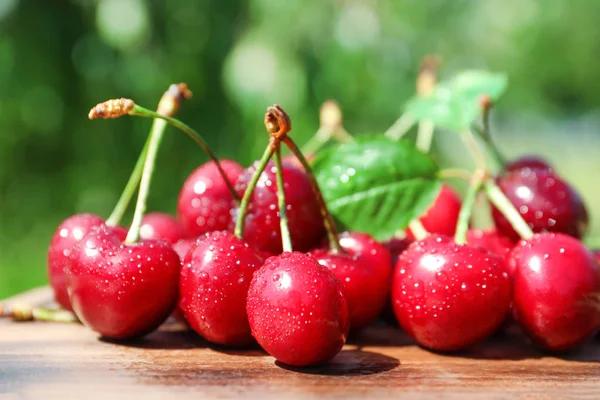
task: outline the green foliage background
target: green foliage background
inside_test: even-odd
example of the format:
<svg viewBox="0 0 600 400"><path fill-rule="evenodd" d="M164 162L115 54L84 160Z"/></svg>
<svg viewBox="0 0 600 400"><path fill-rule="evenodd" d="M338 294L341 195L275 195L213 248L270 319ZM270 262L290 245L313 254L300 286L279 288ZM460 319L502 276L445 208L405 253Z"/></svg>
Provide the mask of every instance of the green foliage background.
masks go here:
<svg viewBox="0 0 600 400"><path fill-rule="evenodd" d="M484 68L509 74L509 88L494 113L494 133L502 150L510 157L525 152L544 153L582 193L592 214L592 234L600 232L600 191L597 184L600 114L600 69L597 64L600 41L597 18L600 2L584 0L403 0L328 0L318 1L296 0L0 0L0 298L45 282L45 253L54 228L70 214L87 211L107 216L121 191L149 129L150 120L126 118L112 121L87 121L87 111L99 101L124 95L151 109L171 82L187 81L196 96L183 107L180 117L203 134L220 156L239 159L245 165L258 156L267 139L261 122L265 107L277 101L292 115L296 140L303 143L317 129L319 104L329 98L336 98L343 107L346 127L352 133L384 131L400 114L403 103L412 95L420 57L438 52L444 59L444 76L466 68ZM169 131L160 153L159 166L150 199L150 208L173 212L179 188L188 173L206 157L180 132ZM436 136L435 149L448 164L468 164L468 157L453 135L441 132Z"/></svg>

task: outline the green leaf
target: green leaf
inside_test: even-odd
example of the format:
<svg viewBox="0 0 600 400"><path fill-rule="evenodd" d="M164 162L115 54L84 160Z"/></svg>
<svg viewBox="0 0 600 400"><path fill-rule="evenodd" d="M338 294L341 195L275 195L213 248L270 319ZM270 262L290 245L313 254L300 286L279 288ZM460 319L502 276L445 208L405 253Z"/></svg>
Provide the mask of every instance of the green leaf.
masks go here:
<svg viewBox="0 0 600 400"><path fill-rule="evenodd" d="M441 184L437 176L439 168L429 156L416 149L413 143L406 141L394 141L380 135L374 136L358 136L355 141L330 147L318 155L312 165L325 199L340 229L367 232L379 240L390 239L398 230L405 229L410 221L422 215L433 202L441 189Z"/></svg>
<svg viewBox="0 0 600 400"><path fill-rule="evenodd" d="M485 94L489 95L493 101L498 100L507 87L507 77L503 74L495 73L479 70L467 70L459 74L452 79L438 83L431 95L426 97L416 96L409 100L406 106L406 111L418 121L430 120L437 126L461 131L467 128L481 114L480 101L481 96Z"/></svg>

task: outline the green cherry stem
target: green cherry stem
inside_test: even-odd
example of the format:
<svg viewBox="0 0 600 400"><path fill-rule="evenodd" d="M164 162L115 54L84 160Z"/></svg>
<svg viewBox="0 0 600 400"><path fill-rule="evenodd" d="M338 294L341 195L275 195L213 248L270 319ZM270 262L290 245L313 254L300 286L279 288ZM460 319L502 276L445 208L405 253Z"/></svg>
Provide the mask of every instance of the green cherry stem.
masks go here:
<svg viewBox="0 0 600 400"><path fill-rule="evenodd" d="M0 304L0 317L10 318L15 321L21 322L30 321L63 322L61 323L75 323L80 321L77 318L72 312L60 309L55 310L28 306L29 305L20 304L4 305Z"/></svg>
<svg viewBox="0 0 600 400"><path fill-rule="evenodd" d="M411 221L410 221L408 226L413 234L413 235L417 240L421 240L425 239L428 235L429 234L419 219L415 219Z"/></svg>
<svg viewBox="0 0 600 400"><path fill-rule="evenodd" d="M481 189L486 178L486 173L482 170L478 170L473 175L471 183L468 188L463 200L458 219L455 236L455 242L458 244L462 244L466 243L466 237L474 205L478 194Z"/></svg>
<svg viewBox="0 0 600 400"><path fill-rule="evenodd" d="M415 120L409 113L404 113L384 132L384 136L396 141L401 139L415 124Z"/></svg>
<svg viewBox="0 0 600 400"><path fill-rule="evenodd" d="M220 174L227 185L230 192L235 200L239 202L240 199L232 184L229 180L218 159L201 135L186 124L172 117L162 115L135 104L132 109L127 113L130 115L150 118L161 119L185 133L193 139L205 152L213 162L215 162Z"/></svg>
<svg viewBox="0 0 600 400"><path fill-rule="evenodd" d="M311 139L304 145L302 149L303 153L309 154L313 154L320 150L332 137L332 131L327 127L321 126L317 131Z"/></svg>
<svg viewBox="0 0 600 400"><path fill-rule="evenodd" d="M445 169L441 169L437 174L440 179L449 179L456 178L468 181L472 180L471 179L471 174L468 170L457 168L449 168Z"/></svg>
<svg viewBox="0 0 600 400"><path fill-rule="evenodd" d="M519 212L493 180L494 179L488 179L484 184L484 189L490 201L506 218L510 223L514 230L524 239L529 239L534 235L532 230L522 217Z"/></svg>
<svg viewBox="0 0 600 400"><path fill-rule="evenodd" d="M270 142L263 154L250 181L247 186L241 201L237 216L236 223L234 230L234 235L243 240L243 236L245 221L245 219L252 195L260 177L265 169L269 161L275 152L276 147Z"/></svg>
<svg viewBox="0 0 600 400"><path fill-rule="evenodd" d="M150 134L136 163L131 175L116 205L108 219L106 221L106 225L111 226L117 226L122 219L140 181L144 164L146 159L151 138Z"/></svg>
<svg viewBox="0 0 600 400"><path fill-rule="evenodd" d="M280 226L282 241L283 252L292 252L293 250L289 228L286 205L287 205L284 187L283 168L282 169L280 145L278 145L274 154L274 161L277 169L276 174L278 203L280 218Z"/></svg>
<svg viewBox="0 0 600 400"><path fill-rule="evenodd" d="M160 144L162 140L164 132L167 122L162 119L154 119L152 128L149 139L149 144L146 158L143 166L138 195L132 223L125 240L125 244L131 244L138 241L143 217L146 210L146 206L152 177L154 170L156 158Z"/></svg>
<svg viewBox="0 0 600 400"><path fill-rule="evenodd" d="M418 130L416 142L416 148L425 153L428 153L431 147L433 136L434 130L434 126L433 122L429 121L421 121L418 126Z"/></svg>
<svg viewBox="0 0 600 400"><path fill-rule="evenodd" d="M474 159L476 169L481 170L486 170L486 162L485 157L477 140L470 129L467 129L462 132L461 137L464 143Z"/></svg>
<svg viewBox="0 0 600 400"><path fill-rule="evenodd" d="M310 181L317 200L327 233L330 247L332 251L337 252L343 251L338 239L338 232L333 217L329 211L326 203L323 197L317 180L310 165L300 150L295 143L289 136L284 136L283 141L286 145L301 163Z"/></svg>

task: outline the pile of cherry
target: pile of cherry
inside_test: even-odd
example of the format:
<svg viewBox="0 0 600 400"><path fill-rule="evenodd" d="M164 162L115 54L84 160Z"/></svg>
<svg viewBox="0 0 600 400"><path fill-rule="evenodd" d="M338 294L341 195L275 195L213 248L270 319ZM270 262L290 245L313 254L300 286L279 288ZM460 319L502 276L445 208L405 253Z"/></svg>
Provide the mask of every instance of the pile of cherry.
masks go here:
<svg viewBox="0 0 600 400"><path fill-rule="evenodd" d="M350 333L359 331L392 311L398 324L421 346L438 351L455 351L470 347L515 321L537 346L550 351L572 350L596 333L600 327L600 272L595 256L579 240L586 231L588 217L582 201L573 188L540 158L522 158L507 165L495 182L534 234L522 240L510 221L516 217L493 207L494 230L468 230L465 245L454 241L462 200L447 184L419 222L428 233L424 237L408 230L406 237L381 244L367 234L358 232L337 233L310 168L287 133L292 128L288 116L278 107L271 107L264 118L271 139L262 159L246 169L232 160L209 161L192 172L183 185L177 202L177 218L161 213L144 214L147 187L152 170L152 145L145 149L138 203L131 230L121 227L117 218L106 219L92 214L75 214L61 223L53 236L48 255L49 278L59 305L74 312L82 323L105 337L118 340L140 337L154 330L172 314L208 341L223 346L245 347L256 342L267 352L285 365L306 366L327 362L340 351ZM145 109L121 99L94 108L95 116L142 115ZM158 113L168 118L177 110L182 87L169 91L171 108ZM288 145L296 158L280 160L279 146Z"/></svg>

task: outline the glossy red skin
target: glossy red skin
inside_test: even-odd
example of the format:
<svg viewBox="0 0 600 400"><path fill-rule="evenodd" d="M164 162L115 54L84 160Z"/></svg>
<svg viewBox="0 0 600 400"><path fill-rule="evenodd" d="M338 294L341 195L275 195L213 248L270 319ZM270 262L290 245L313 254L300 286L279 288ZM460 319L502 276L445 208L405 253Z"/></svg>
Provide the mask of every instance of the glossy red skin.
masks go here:
<svg viewBox="0 0 600 400"><path fill-rule="evenodd" d="M329 250L317 249L310 253L318 262L331 270L343 285L343 292L347 301L351 331L358 331L376 320L381 313L388 297L391 284L391 266L389 254L383 261L374 263L371 255L364 256L360 253L355 254L345 253L334 253ZM385 254L387 250L381 245L380 251Z"/></svg>
<svg viewBox="0 0 600 400"><path fill-rule="evenodd" d="M392 291L393 306L397 318L402 328L422 346L439 351L457 351L478 343L492 334L502 323L508 314L511 298L511 283L501 258L482 249L464 245L457 245L452 238L439 235L432 235L422 241L414 242L400 257L394 272Z"/></svg>
<svg viewBox="0 0 600 400"><path fill-rule="evenodd" d="M70 262L70 257L71 251L74 245L85 236L90 229L104 224L105 220L101 217L93 214L77 214L68 218L61 223L56 230L51 240L47 255L47 271L50 284L54 292L54 297L57 303L63 308L68 310L72 310L67 290L65 270Z"/></svg>
<svg viewBox="0 0 600 400"><path fill-rule="evenodd" d="M508 256L515 244L511 239L501 234L496 230L481 230L471 229L467 231L466 243L475 247L479 247L499 256L504 259Z"/></svg>
<svg viewBox="0 0 600 400"><path fill-rule="evenodd" d="M534 155L526 155L518 158L510 162L505 165L505 169L508 171L518 171L524 169L552 169L551 165L544 159L542 157Z"/></svg>
<svg viewBox="0 0 600 400"><path fill-rule="evenodd" d="M426 212L419 220L427 232L432 233L436 233L449 236L454 236L461 206L461 199L457 193L447 185L444 184L438 196L430 207ZM406 235L409 240L416 239L410 229L406 229Z"/></svg>
<svg viewBox="0 0 600 400"><path fill-rule="evenodd" d="M179 257L181 261L182 267L185 257L189 250L194 244L198 238L189 238L187 239L181 239L175 243L172 247ZM172 317L178 321L187 324L187 321L183 312L179 306L179 301L172 313Z"/></svg>
<svg viewBox="0 0 600 400"><path fill-rule="evenodd" d="M392 269L392 277L393 275L393 271L399 257L408 247L413 241L407 238L401 239L393 238L387 242L382 243L388 250L390 252ZM393 309L391 295L391 289L380 317L387 323L395 326L399 324L395 316Z"/></svg>
<svg viewBox="0 0 600 400"><path fill-rule="evenodd" d="M587 212L580 197L570 185L559 177L551 170L539 170L523 169L518 171L510 172L497 178L497 183L501 190L513 204L534 232L551 232L564 233L577 238L581 238L587 232L588 222ZM497 208L492 207L492 215L496 226L499 232L516 241L519 237L505 217L501 214Z"/></svg>
<svg viewBox="0 0 600 400"><path fill-rule="evenodd" d="M324 227L318 204L309 179L305 172L284 163L283 168L284 187L286 196L288 222L293 248L298 251L307 251L319 244L325 233ZM249 244L257 250L277 254L282 253L282 243L280 231L280 222L277 195L276 174L276 168L273 163L269 163L260 178L252 195L245 222L244 237ZM242 197L255 170L256 162L239 176L234 188ZM235 225L235 216L231 226ZM233 214L237 215L237 211Z"/></svg>
<svg viewBox="0 0 600 400"><path fill-rule="evenodd" d="M157 328L171 313L177 303L180 261L177 255L165 241L143 241L128 246L123 243L123 236L110 227L102 226L92 230L74 247L72 256L73 260L67 272L68 289L74 312L84 324L104 337L117 340L141 337Z"/></svg>
<svg viewBox="0 0 600 400"><path fill-rule="evenodd" d="M254 273L263 263L248 244L227 231L210 232L195 242L185 256L181 272L179 305L192 329L207 340L221 345L232 346L244 346L253 342L246 310L246 300L250 283Z"/></svg>
<svg viewBox="0 0 600 400"><path fill-rule="evenodd" d="M140 236L141 240L163 240L170 244L173 244L186 236L179 222L172 216L168 214L159 212L144 214L140 231Z"/></svg>
<svg viewBox="0 0 600 400"><path fill-rule="evenodd" d="M234 199L214 162L210 161L200 166L188 176L180 192L177 205L177 217L187 237L197 237L208 232L227 229L231 219L231 212L235 205ZM227 177L232 184L236 181L244 168L235 161L223 159L220 163Z"/></svg>
<svg viewBox="0 0 600 400"><path fill-rule="evenodd" d="M515 317L525 332L543 349L559 352L572 349L584 342L600 329L600 268L591 252L578 240L563 234L544 233L535 235L532 239L521 241L514 252L516 267L513 278L514 284L513 309Z"/></svg>
<svg viewBox="0 0 600 400"><path fill-rule="evenodd" d="M247 308L249 321L253 336L268 353L284 364L301 367L325 363L338 354L346 340L349 327L348 310L341 283L330 270L318 263L312 256L298 252L286 253L270 258L255 274L248 293Z"/></svg>

